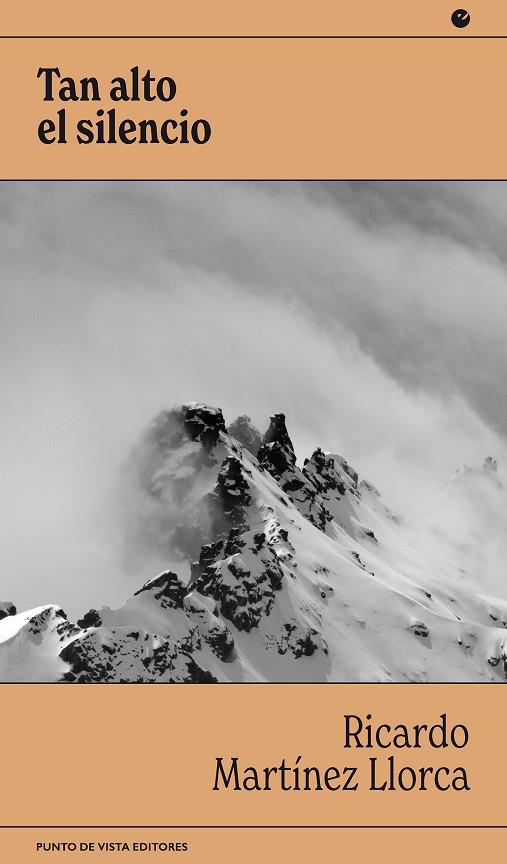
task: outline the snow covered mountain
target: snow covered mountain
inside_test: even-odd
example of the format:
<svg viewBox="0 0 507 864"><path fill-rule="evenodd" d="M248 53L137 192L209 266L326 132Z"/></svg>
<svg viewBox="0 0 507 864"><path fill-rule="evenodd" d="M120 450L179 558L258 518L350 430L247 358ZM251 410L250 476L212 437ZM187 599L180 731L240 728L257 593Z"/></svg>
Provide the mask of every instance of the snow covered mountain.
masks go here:
<svg viewBox="0 0 507 864"><path fill-rule="evenodd" d="M299 467L283 414L274 414L264 437L242 416L227 428L221 410L195 402L158 415L132 452L122 478L120 496L132 549L141 545L182 566L155 575L118 609L90 610L74 624L57 605L18 612L11 602L0 603L0 681L125 682L388 681L505 681L507 677L507 589L491 558L488 585L499 585L496 595L485 588L480 575L488 532L503 537L504 511L497 505L505 493L493 460L487 459L482 469L459 471L444 494L448 513L430 524L418 535L383 504L379 493L340 456L317 450ZM466 544L448 517L461 508L464 498L475 532L467 532Z"/></svg>

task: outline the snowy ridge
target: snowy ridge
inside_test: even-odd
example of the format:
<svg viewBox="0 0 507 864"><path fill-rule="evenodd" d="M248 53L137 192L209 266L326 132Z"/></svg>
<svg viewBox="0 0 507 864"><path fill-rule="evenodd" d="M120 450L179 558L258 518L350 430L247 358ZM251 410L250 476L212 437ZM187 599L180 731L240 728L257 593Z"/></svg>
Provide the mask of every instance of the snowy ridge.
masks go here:
<svg viewBox="0 0 507 864"><path fill-rule="evenodd" d="M181 558L181 572L164 571L150 579L118 609L91 610L73 624L59 607L49 606L18 613L12 603L0 603L0 680L80 682L401 681L505 681L507 676L507 601L482 590L476 580L462 576L471 550L461 550L459 561L452 559L452 543L426 556L403 521L383 504L379 492L341 457L318 450L299 468L283 414L274 415L263 437L243 415L227 428L220 409L193 403L159 414L132 452L121 483L128 534L168 559ZM451 495L470 491L470 482L487 483L488 507L495 509L489 487L501 489L495 461L488 459L480 472L461 471L451 483Z"/></svg>

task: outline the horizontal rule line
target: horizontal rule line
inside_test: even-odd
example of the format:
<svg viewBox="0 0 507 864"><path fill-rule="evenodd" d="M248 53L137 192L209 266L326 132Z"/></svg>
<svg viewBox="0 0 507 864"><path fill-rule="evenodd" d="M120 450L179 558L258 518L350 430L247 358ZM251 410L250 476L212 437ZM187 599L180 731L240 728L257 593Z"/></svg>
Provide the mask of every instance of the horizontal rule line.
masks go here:
<svg viewBox="0 0 507 864"><path fill-rule="evenodd" d="M133 39L137 40L148 39L200 39L205 40L219 39L244 40L248 39L257 40L273 39L292 40L309 40L313 39L326 40L366 39L372 40L413 39L429 40L434 39L468 40L475 39L507 39L507 34L408 34L384 34L380 35L362 34L347 35L339 34L249 34L215 34L211 35L197 34L147 34L143 35L135 34L66 34L0 34L0 39L107 39Z"/></svg>
<svg viewBox="0 0 507 864"><path fill-rule="evenodd" d="M345 830L424 830L507 830L507 825L301 825L296 825L137 825L133 826L123 825L12 825L0 826L1 829L28 830L26 829L49 830L57 829L76 830L113 830L240 830Z"/></svg>

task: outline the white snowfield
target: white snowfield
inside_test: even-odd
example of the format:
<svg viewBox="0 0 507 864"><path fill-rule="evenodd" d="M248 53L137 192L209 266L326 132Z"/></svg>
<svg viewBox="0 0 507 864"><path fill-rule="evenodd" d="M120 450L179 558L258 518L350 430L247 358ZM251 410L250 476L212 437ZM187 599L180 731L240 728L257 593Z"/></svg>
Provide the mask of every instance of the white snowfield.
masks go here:
<svg viewBox="0 0 507 864"><path fill-rule="evenodd" d="M46 606L16 614L11 603L0 604L0 681L135 682L412 682L505 681L507 676L507 599L491 594L491 585L502 589L503 575L485 551L487 532L503 530L505 492L492 459L487 459L482 469L459 471L442 499L449 516L465 501L475 529L457 540L449 519L417 529L390 512L373 486L359 478L342 457L318 451L299 469L282 415L274 415L256 456L260 435L243 417L233 425L242 441L227 433L220 409L193 403L158 417L131 456L126 484L132 503L129 518L139 534L190 559L198 557L187 585L177 573L166 571L151 579L119 609L92 610L76 623L69 622L60 607Z"/></svg>

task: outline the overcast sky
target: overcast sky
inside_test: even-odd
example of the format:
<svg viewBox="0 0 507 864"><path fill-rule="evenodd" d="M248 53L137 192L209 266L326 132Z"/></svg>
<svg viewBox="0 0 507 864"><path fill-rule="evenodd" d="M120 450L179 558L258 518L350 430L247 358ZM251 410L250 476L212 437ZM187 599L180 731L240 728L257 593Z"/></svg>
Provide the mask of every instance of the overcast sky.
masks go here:
<svg viewBox="0 0 507 864"><path fill-rule="evenodd" d="M270 412L284 410L301 461L316 445L340 453L380 488L387 503L402 511L424 506L460 463L480 463L490 453L505 467L507 420L507 185L500 183L143 183L95 182L0 183L0 599L15 601L20 607L58 601L72 613L105 602L118 602L125 594L115 550L100 509L116 470L138 434L155 413L178 402L196 400L222 406L228 420L247 412L263 431Z"/></svg>

